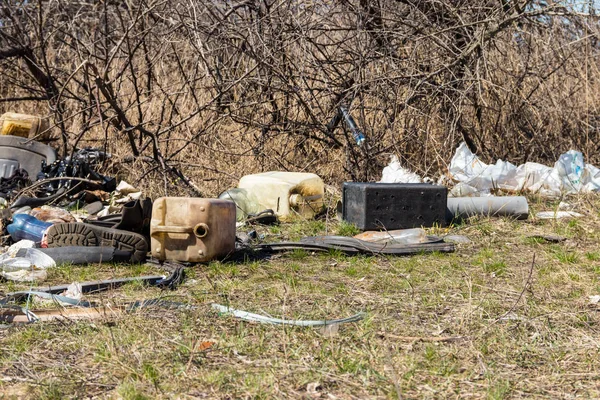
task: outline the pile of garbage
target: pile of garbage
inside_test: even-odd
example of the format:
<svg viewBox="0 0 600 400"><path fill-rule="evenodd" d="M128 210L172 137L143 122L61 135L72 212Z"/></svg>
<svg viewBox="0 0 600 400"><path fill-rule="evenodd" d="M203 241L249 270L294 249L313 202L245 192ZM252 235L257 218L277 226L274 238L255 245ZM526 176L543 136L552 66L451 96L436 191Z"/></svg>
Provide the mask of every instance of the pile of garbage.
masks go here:
<svg viewBox="0 0 600 400"><path fill-rule="evenodd" d="M8 235L2 237L4 245L14 243L0 260L5 273L8 268L26 271L19 275L13 274L4 274L4 278L22 281L41 280L46 276L33 271L38 268L46 269L52 266L48 259L61 263L80 264L118 261L123 262L140 262L145 260L148 246L150 216L152 203L150 199L141 197L141 193L125 182L121 182L114 191L109 193L101 189L89 190L90 185L83 185L77 190L64 180L64 185L54 189L49 185L41 185L44 191L52 190L54 194L44 198L23 196L17 196L2 212L2 225ZM25 253L21 252L25 248L29 250Z"/></svg>
<svg viewBox="0 0 600 400"><path fill-rule="evenodd" d="M423 227L444 226L456 218L483 215L528 218L528 201L522 196L491 196L497 190L512 192L529 191L548 196L600 190L600 169L584 163L582 153L572 150L562 155L552 168L531 162L518 167L500 160L494 165L486 165L462 143L449 165L449 175L456 185L450 190L402 167L396 156L384 170L380 183L346 182L343 187L340 217L365 232L353 237L328 235L303 238L294 242L261 243L255 231L242 232L242 227L257 224L275 224L295 218L313 219L325 214L325 186L318 174L274 171L243 176L236 187L225 191L216 199L188 197L162 197L153 201L132 185L98 173L111 155L100 149L89 148L79 149L59 160L51 147L31 139L44 136L44 124L36 117L5 113L0 119L4 122L0 131L0 215L3 233L1 246L7 246L0 256L0 275L3 279L24 282L42 282L51 269L62 264L136 263L149 262L170 272L168 276L147 276L72 284L12 293L0 301L0 316L6 320L28 322L65 317L65 312L40 310L34 312L11 305L31 295L85 308L82 312L67 312L69 317L95 318L103 313L81 298L83 293L110 289L133 280L149 285L173 289L183 281L185 267L217 259L245 259L298 249L319 252L335 251L350 254L406 256L426 252L454 252L458 243L469 243L468 238L428 236ZM182 307L186 305L154 300L133 303L111 310L121 312L151 306ZM216 304L214 308L246 319L282 322ZM303 326L320 325L322 321L296 321Z"/></svg>
<svg viewBox="0 0 600 400"><path fill-rule="evenodd" d="M462 142L455 151L448 168L448 175L440 178L440 184L446 184L448 180L455 185L449 190L448 196L452 197L479 196L492 196L494 192L516 193L527 192L549 198L558 198L566 194L585 193L600 191L600 169L590 164L586 164L581 152L574 150L570 150L560 156L552 167L537 163L531 162L516 166L508 161L499 160L494 164L486 164L480 160L478 156L471 152L465 142ZM393 155L389 164L383 169L381 183L409 183L432 182L428 177L424 178L402 166L397 156Z"/></svg>
<svg viewBox="0 0 600 400"><path fill-rule="evenodd" d="M549 198L557 198L565 194L593 192L600 190L600 169L590 164L585 163L582 153L573 149L561 155L552 167L537 163L530 162L517 166L507 161L497 160L496 164L489 165L482 162L477 155L473 154L464 142L457 148L449 167L449 176L458 183L449 193L455 196L489 195L496 190L502 190L508 192L528 192Z"/></svg>

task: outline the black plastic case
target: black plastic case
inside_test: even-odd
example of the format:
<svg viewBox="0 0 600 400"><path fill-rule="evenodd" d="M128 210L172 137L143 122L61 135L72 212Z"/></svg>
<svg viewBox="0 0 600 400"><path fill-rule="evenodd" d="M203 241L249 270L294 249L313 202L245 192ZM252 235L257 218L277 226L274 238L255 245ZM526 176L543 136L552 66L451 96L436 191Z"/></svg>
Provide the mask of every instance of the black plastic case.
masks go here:
<svg viewBox="0 0 600 400"><path fill-rule="evenodd" d="M344 182L343 187L343 203L342 216L345 221L352 223L362 230L386 230L403 229L419 227L445 226L446 222L447 196L447 188L443 186L416 183L412 184L388 183L372 183Z"/></svg>

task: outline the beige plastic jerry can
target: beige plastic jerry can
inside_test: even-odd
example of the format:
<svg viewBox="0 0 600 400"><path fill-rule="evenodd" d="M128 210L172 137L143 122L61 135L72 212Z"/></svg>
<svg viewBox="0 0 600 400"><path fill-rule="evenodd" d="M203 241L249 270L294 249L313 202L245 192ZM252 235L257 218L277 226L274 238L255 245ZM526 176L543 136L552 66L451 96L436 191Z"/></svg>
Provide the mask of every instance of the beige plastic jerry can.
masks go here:
<svg viewBox="0 0 600 400"><path fill-rule="evenodd" d="M49 136L48 125L48 121L37 116L31 115L8 112L0 115L0 135L6 135L17 136L27 138L35 138L38 140L44 140Z"/></svg>
<svg viewBox="0 0 600 400"><path fill-rule="evenodd" d="M151 224L151 250L152 256L160 260L170 260L194 262L204 262L227 256L235 250L236 218L235 204L227 200L196 198L162 197L156 200L153 204Z"/></svg>
<svg viewBox="0 0 600 400"><path fill-rule="evenodd" d="M317 175L312 173L286 172L274 171L244 176L239 182L238 187L245 189L257 198L261 209L272 209L283 221L293 215L298 214L306 218L312 218L323 208L324 184L321 178Z"/></svg>

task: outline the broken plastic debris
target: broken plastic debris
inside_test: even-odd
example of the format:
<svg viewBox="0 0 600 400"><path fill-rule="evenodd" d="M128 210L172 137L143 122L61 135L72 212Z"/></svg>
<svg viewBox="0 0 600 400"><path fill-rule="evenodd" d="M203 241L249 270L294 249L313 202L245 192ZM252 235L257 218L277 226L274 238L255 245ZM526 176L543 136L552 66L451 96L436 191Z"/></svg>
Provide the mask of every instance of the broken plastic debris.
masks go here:
<svg viewBox="0 0 600 400"><path fill-rule="evenodd" d="M212 304L212 307L221 313L231 314L235 317L246 321L263 323L268 324L281 325L302 326L306 327L323 326L333 324L356 322L363 319L366 315L366 314L362 312L347 318L330 320L288 320L273 318L240 310L238 310L225 306L217 304Z"/></svg>
<svg viewBox="0 0 600 400"><path fill-rule="evenodd" d="M572 218L576 218L583 217L583 214L571 211L544 211L536 213L536 217L540 219L555 219Z"/></svg>
<svg viewBox="0 0 600 400"><path fill-rule="evenodd" d="M419 175L401 166L398 158L396 155L392 155L389 165L384 168L382 172L382 177L379 183L420 183L424 180Z"/></svg>
<svg viewBox="0 0 600 400"><path fill-rule="evenodd" d="M133 200L139 200L142 196L142 192L138 189L128 183L122 180L116 187L116 192L124 197L113 200L115 204L124 204ZM97 214L100 216L104 214L101 210L101 212Z"/></svg>
<svg viewBox="0 0 600 400"><path fill-rule="evenodd" d="M472 242L467 236L461 235L447 235L443 237L443 241L447 242L459 244L465 244L472 243Z"/></svg>
<svg viewBox="0 0 600 400"><path fill-rule="evenodd" d="M17 242L10 246L6 252L10 257L16 257L16 256L20 249L23 249L34 248L36 243L30 240L21 240Z"/></svg>
<svg viewBox="0 0 600 400"><path fill-rule="evenodd" d="M128 194L127 196L120 199L115 200L115 204L124 204L129 202L133 200L139 200L142 196L142 192L140 191L141 192L136 192Z"/></svg>
<svg viewBox="0 0 600 400"><path fill-rule="evenodd" d="M312 398L317 398L321 397L321 392L320 394L319 389L322 389L320 382L312 382L307 384L306 389L307 395Z"/></svg>
<svg viewBox="0 0 600 400"><path fill-rule="evenodd" d="M412 229L405 229L385 231L367 231L354 236L354 238L368 242L383 243L391 243L412 244L429 242L426 231L421 228L414 228Z"/></svg>
<svg viewBox="0 0 600 400"><path fill-rule="evenodd" d="M82 285L78 282L72 282L68 287L61 295L65 297L71 298L77 300L81 300L82 296Z"/></svg>
<svg viewBox="0 0 600 400"><path fill-rule="evenodd" d="M568 211L572 211L574 208L574 206L572 204L561 201L558 206L558 210Z"/></svg>
<svg viewBox="0 0 600 400"><path fill-rule="evenodd" d="M56 304L64 306L72 306L91 307L92 303L78 299L62 295L50 294L51 293L30 290L30 291L25 292L25 296L34 296L41 299L41 304L51 305L52 304Z"/></svg>
<svg viewBox="0 0 600 400"><path fill-rule="evenodd" d="M116 189L119 193L123 195L127 195L133 193L138 192L140 191L125 181L121 181L117 186Z"/></svg>

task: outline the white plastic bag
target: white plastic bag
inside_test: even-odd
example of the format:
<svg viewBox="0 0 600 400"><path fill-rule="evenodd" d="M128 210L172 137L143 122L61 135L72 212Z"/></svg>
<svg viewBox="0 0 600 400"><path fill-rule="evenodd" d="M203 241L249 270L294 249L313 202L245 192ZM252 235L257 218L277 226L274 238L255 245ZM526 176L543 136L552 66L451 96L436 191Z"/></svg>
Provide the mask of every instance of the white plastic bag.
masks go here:
<svg viewBox="0 0 600 400"><path fill-rule="evenodd" d="M518 186L516 190L527 190L545 197L553 198L561 195L563 188L562 178L560 176L557 170L539 163L527 162L517 168L516 179L518 183Z"/></svg>
<svg viewBox="0 0 600 400"><path fill-rule="evenodd" d="M582 191L585 192L591 192L600 190L600 169L590 164L585 164L584 171L582 179L582 186L583 184Z"/></svg>
<svg viewBox="0 0 600 400"><path fill-rule="evenodd" d="M517 167L506 161L498 160L495 165L488 165L484 163L474 154L468 148L464 142L459 145L450 163L449 172L452 179L458 182L457 187L450 192L453 196L464 195L473 195L473 189L480 195L488 195L492 189L497 188L512 191L526 190L546 197L555 198L560 196L564 193L591 192L600 190L600 169L585 163L581 152L574 150L570 150L560 156L553 167L537 163L528 162Z"/></svg>
<svg viewBox="0 0 600 400"><path fill-rule="evenodd" d="M492 189L501 188L499 189L514 190L517 184L516 176L518 170L512 163L500 160L495 164L489 165L484 163L474 154L468 148L464 141L457 149L450 163L449 171L453 179L465 184L474 189L481 195L488 195ZM473 194L468 188L461 188L459 192L464 191L469 192L469 196Z"/></svg>
<svg viewBox="0 0 600 400"><path fill-rule="evenodd" d="M384 168L382 172L382 177L379 183L421 183L422 179L419 175L409 170L402 167L397 156L392 154L390 164Z"/></svg>
<svg viewBox="0 0 600 400"><path fill-rule="evenodd" d="M486 187L489 188L489 183L484 180L475 181L481 176L488 165L484 163L474 154L468 149L467 145L463 142L458 147L452 159L449 167L449 171L452 177L457 181L466 183L481 190ZM469 183L473 180L473 184Z"/></svg>
<svg viewBox="0 0 600 400"><path fill-rule="evenodd" d="M13 257L8 253L0 254L0 266L1 270L0 275L6 279L21 282L42 281L47 278L47 269L57 266L53 259L39 250L34 248L28 248L24 257Z"/></svg>

